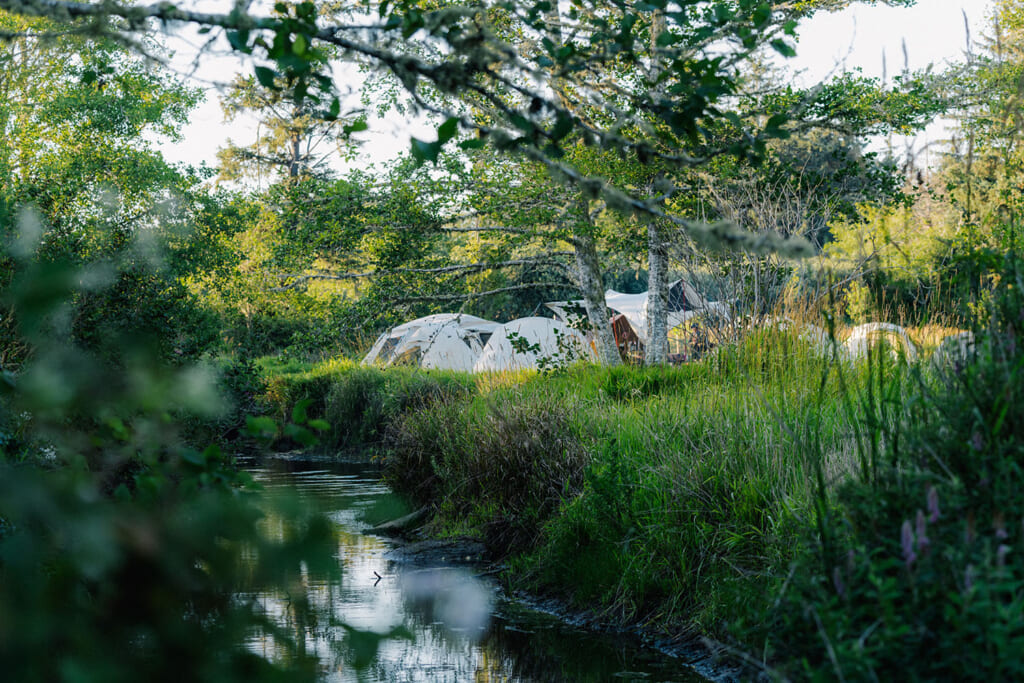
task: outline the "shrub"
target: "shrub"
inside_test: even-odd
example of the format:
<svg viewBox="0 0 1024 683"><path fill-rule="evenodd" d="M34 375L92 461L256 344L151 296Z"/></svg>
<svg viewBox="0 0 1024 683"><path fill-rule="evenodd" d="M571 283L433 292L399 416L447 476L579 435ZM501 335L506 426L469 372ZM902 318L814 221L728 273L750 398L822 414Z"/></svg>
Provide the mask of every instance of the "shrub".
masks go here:
<svg viewBox="0 0 1024 683"><path fill-rule="evenodd" d="M465 402L444 404L407 413L394 424L389 434L390 453L386 465L385 475L400 490L440 507L452 518L469 520L483 532L489 549L498 556L534 547L542 525L556 512L564 497L571 498L580 488L588 459L571 406L547 396L523 402L514 396L493 396L469 409Z"/></svg>

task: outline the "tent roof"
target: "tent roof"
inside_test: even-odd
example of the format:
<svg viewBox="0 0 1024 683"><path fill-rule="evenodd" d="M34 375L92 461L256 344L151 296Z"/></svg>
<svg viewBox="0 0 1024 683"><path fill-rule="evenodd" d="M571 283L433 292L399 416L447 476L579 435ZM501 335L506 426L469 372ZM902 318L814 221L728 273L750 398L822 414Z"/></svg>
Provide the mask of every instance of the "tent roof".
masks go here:
<svg viewBox="0 0 1024 683"><path fill-rule="evenodd" d="M580 359L593 359L593 351L590 345L580 333L559 320L539 317L528 317L511 321L495 329L474 366L475 372L532 369L537 369L541 359L549 359L557 363L570 363ZM511 340L516 335L533 348L526 351L517 351Z"/></svg>
<svg viewBox="0 0 1024 683"><path fill-rule="evenodd" d="M439 324L434 323L421 326L401 340L394 352L395 362L407 361L428 369L446 369L470 372L482 349L482 345L475 333L450 323Z"/></svg>
<svg viewBox="0 0 1024 683"><path fill-rule="evenodd" d="M413 348L425 352L430 345L457 335L464 345L468 344L473 347L474 360L483 344L477 336L490 334L500 323L461 313L443 313L422 317L400 325L380 335L360 364L364 365L379 364L386 366L391 364L397 356L410 353ZM433 358L430 354L424 353L423 358ZM444 365L432 366L424 365L424 367L445 367ZM466 342L470 335L474 340Z"/></svg>

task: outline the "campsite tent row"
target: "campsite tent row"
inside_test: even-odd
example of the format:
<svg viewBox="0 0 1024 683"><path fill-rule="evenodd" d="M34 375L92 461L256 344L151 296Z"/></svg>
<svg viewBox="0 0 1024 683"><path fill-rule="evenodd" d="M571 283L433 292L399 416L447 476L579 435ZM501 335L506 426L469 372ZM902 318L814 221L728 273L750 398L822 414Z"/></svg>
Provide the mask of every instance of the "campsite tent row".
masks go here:
<svg viewBox="0 0 1024 683"><path fill-rule="evenodd" d="M582 335L559 320L537 317L521 318L502 324L463 314L436 314L405 323L381 335L361 363L385 366L407 364L430 369L446 369L473 372L534 369L549 363L594 360L593 348Z"/></svg>
<svg viewBox="0 0 1024 683"><path fill-rule="evenodd" d="M550 363L570 363L580 359L591 360L596 356L593 344L575 329L585 317L582 300L545 303L558 319L535 317L522 318L503 324L464 314L435 314L400 325L381 335L361 363L388 366L396 364L417 365L424 368L447 369L476 372L508 370L535 369ZM607 307L616 314L612 321L617 339L627 336L644 344L647 336L647 293L625 294L609 289L605 294ZM696 315L713 314L729 319L728 306L722 302L710 302L685 280L678 280L668 287L668 323L671 330Z"/></svg>
<svg viewBox="0 0 1024 683"><path fill-rule="evenodd" d="M466 314L435 314L400 325L380 336L362 361L363 365L381 365L408 364L430 369L447 369L471 372L535 369L546 364L595 359L593 344L570 325L578 314L580 302L552 302L544 305L559 315L559 319L528 317L502 324ZM835 352L838 358L849 360L866 358L869 348L884 342L895 355L914 361L918 356L918 351L903 328L889 323L870 323L854 328L844 343L833 342L825 331L811 324L800 324L785 318L774 318L761 323L783 329L798 327L799 337L825 353ZM707 302L687 284L681 281L673 284L669 301L669 326L679 325L695 315L706 312L728 318L727 308L720 302ZM632 333L642 341L646 339L646 294L628 295L609 290L606 295L609 308L626 320ZM970 333L961 333L945 339L932 360L936 363L963 362L973 350L975 341Z"/></svg>

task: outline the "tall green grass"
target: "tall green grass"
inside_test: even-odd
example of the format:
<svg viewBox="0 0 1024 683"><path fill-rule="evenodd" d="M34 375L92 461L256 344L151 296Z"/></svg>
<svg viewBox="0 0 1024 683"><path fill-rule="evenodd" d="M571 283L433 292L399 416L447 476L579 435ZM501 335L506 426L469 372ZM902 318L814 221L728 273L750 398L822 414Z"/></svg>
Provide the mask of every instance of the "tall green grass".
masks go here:
<svg viewBox="0 0 1024 683"><path fill-rule="evenodd" d="M897 676L909 680L1018 680L1024 676L1020 654L1024 645L1024 496L1024 355L1019 334L1024 316L1024 274L1017 259L1010 257L975 333L978 342L973 353L939 368L923 368L903 383L879 362L872 367L870 380L852 392L864 410L858 422L859 468L831 489L821 488L816 496L829 516L794 539L798 550L789 581L773 588L774 602L741 632L747 642L756 644L779 677L819 680L880 680Z"/></svg>
<svg viewBox="0 0 1024 683"><path fill-rule="evenodd" d="M476 529L497 555L508 557L519 581L533 589L558 593L580 606L597 607L621 619L715 630L788 567L795 527L810 523L815 513L812 463L823 459L831 477L856 467L849 442L859 408L845 406L838 367L789 332L775 331L751 336L699 363L663 368L577 368L490 388L451 403L401 415L393 424L386 472L399 489L437 505L449 523Z"/></svg>
<svg viewBox="0 0 1024 683"><path fill-rule="evenodd" d="M325 452L368 451L381 448L389 425L400 416L422 410L434 405L444 405L476 391L473 377L464 374L438 371L425 372L410 368L390 368L386 370L362 366L350 360L331 360L313 364L290 361L283 365L267 358L261 363L269 378L262 398L265 410L280 421L285 422L299 402L308 402L306 412L310 417L325 420L330 427L319 436L319 449Z"/></svg>
<svg viewBox="0 0 1024 683"><path fill-rule="evenodd" d="M385 455L386 475L398 490L435 510L434 530L477 534L511 569L511 582L622 621L714 637L747 654L747 661L780 678L819 680L875 680L895 671L914 679L1010 679L1019 674L1016 654L1024 644L1024 556L1017 550L1024 535L1024 436L1023 355L1018 341L1024 280L1006 276L1007 287L973 358L943 368L906 366L880 350L854 365L801 341L794 330L753 331L700 361L678 367L632 368L575 367L544 374L476 376L327 364L278 375L267 392L281 412L307 398L333 426L328 443L335 448L370 444Z"/></svg>

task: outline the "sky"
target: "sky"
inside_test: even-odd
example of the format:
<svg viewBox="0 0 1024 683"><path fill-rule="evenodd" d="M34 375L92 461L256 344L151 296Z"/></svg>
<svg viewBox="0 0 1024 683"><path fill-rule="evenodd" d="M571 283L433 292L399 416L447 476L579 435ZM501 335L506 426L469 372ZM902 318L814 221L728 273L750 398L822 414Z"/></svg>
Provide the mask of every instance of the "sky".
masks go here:
<svg viewBox="0 0 1024 683"><path fill-rule="evenodd" d="M922 69L933 63L938 70L946 63L963 59L966 47L964 14L974 41L986 32L985 19L990 10L990 0L918 0L917 5L909 8L855 5L837 13L820 15L800 26L796 57L786 61L786 66L794 71L794 80L805 86L826 78L836 70L860 68L865 76L882 78L884 69L890 77L903 69L905 58L910 69ZM255 138L255 127L248 121L224 122L216 90L206 85L208 98L193 114L180 142L160 146L169 161L216 166L216 150L230 137L238 144L250 144ZM420 125L410 130L404 122L393 119L373 120L365 138L360 165L386 161L408 148L410 135L431 138L430 126ZM914 141L914 148L925 149L931 143L948 137L947 124L938 121ZM218 80L230 80L231 74L244 66L232 59L224 59L206 67L206 73L215 73Z"/></svg>

